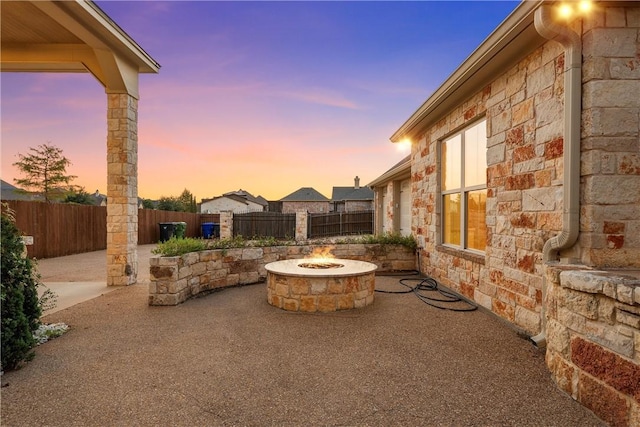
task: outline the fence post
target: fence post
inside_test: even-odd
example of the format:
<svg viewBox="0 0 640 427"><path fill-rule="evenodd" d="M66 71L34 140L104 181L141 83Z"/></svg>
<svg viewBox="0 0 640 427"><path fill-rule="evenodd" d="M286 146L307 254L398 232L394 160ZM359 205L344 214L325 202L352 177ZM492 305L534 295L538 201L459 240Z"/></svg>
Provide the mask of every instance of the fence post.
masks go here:
<svg viewBox="0 0 640 427"><path fill-rule="evenodd" d="M233 211L220 211L220 239L229 239L233 238Z"/></svg>
<svg viewBox="0 0 640 427"><path fill-rule="evenodd" d="M295 241L302 241L307 240L308 236L308 212L305 210L296 210L296 220Z"/></svg>

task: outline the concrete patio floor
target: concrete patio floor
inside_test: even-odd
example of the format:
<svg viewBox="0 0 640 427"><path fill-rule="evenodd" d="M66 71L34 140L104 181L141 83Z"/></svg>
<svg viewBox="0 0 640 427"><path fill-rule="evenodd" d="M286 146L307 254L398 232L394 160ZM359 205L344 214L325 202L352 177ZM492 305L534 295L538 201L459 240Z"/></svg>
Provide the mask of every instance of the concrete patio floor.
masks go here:
<svg viewBox="0 0 640 427"><path fill-rule="evenodd" d="M46 323L65 322L71 331L36 348L36 358L21 369L2 375L1 426L128 426L132 425L241 426L603 426L593 414L557 389L544 365L544 355L504 323L483 311L463 313L439 310L424 304L413 295L376 294L374 304L362 309L326 314L288 313L267 304L265 284L222 290L174 307L148 307L146 283L113 290L43 317ZM399 289L398 277L379 276L375 287L390 290Z"/></svg>

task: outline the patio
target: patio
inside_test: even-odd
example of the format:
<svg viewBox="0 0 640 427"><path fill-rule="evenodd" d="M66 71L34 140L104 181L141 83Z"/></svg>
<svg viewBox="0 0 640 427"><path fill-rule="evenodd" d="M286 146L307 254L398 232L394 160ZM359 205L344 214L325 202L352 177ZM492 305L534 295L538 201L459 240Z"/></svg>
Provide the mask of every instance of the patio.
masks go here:
<svg viewBox="0 0 640 427"><path fill-rule="evenodd" d="M223 290L173 307L148 307L148 288L142 283L117 289L44 317L47 323L66 322L72 329L64 335L37 348L35 359L22 369L2 376L2 426L29 425L439 425L597 426L604 425L589 411L558 390L544 365L544 355L500 320L482 311L458 313L431 308L410 294L398 295L376 293L374 304L361 309L327 314L303 314L287 312L268 305L265 284ZM377 289L399 289L397 277L376 277Z"/></svg>

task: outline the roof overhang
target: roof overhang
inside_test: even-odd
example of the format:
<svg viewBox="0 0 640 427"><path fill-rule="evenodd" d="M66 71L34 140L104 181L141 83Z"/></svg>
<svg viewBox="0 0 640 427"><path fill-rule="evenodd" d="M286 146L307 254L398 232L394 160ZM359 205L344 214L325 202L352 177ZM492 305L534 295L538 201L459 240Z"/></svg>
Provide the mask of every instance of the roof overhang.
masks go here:
<svg viewBox="0 0 640 427"><path fill-rule="evenodd" d="M147 53L92 1L86 0L58 1L42 0L33 1L0 1L0 38L1 53L0 70L18 72L90 72L102 83L108 93L129 93L138 98L138 73L158 73L160 65Z"/></svg>
<svg viewBox="0 0 640 427"><path fill-rule="evenodd" d="M538 34L534 26L534 11L545 1L541 0L522 1L517 7L459 67L389 139L393 142L399 142L405 139L412 139L426 128L439 120L446 114L476 93L502 73L509 67L516 63L533 50L543 44L546 40Z"/></svg>
<svg viewBox="0 0 640 427"><path fill-rule="evenodd" d="M402 161L377 178L373 181L368 184L367 183L367 187L373 188L389 182L401 179L405 179L411 176L411 156L407 156L407 158Z"/></svg>

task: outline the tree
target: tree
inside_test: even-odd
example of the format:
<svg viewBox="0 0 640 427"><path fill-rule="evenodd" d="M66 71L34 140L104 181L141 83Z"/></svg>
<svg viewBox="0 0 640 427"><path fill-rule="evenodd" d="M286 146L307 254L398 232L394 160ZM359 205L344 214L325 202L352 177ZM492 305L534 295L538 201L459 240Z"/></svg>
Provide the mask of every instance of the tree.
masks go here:
<svg viewBox="0 0 640 427"><path fill-rule="evenodd" d="M181 203L183 207L183 211L188 212L196 212L196 205L195 198L192 193L188 189L184 189L178 199Z"/></svg>
<svg viewBox="0 0 640 427"><path fill-rule="evenodd" d="M157 209L162 210L170 211L187 212L196 212L197 208L196 199L189 190L185 189L180 196L176 197L161 197L158 202Z"/></svg>
<svg viewBox="0 0 640 427"><path fill-rule="evenodd" d="M63 203L70 203L88 205L93 205L95 204L91 194L85 191L84 188L80 188L76 190L71 190L66 196Z"/></svg>
<svg viewBox="0 0 640 427"><path fill-rule="evenodd" d="M142 204L144 209L156 209L156 205L152 200L148 199L142 199Z"/></svg>
<svg viewBox="0 0 640 427"><path fill-rule="evenodd" d="M177 212L183 211L183 206L181 202L177 198L173 197L161 197L158 202L157 209L161 210L170 211L179 211Z"/></svg>
<svg viewBox="0 0 640 427"><path fill-rule="evenodd" d="M66 191L70 190L70 182L77 176L67 175L66 168L71 164L70 160L63 156L61 149L49 144L44 144L34 148L30 148L30 154L24 155L18 153L19 161L13 164L25 175L25 178L19 179L14 179L15 183L27 189L32 189L43 195L47 203L53 199L62 197Z"/></svg>

